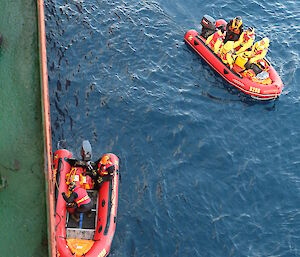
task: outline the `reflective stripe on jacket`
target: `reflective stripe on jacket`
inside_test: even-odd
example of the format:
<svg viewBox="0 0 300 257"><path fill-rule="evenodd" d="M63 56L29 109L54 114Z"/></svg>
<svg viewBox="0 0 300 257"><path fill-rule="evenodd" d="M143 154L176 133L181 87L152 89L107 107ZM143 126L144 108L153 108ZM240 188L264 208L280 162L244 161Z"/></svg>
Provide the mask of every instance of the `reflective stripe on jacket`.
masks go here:
<svg viewBox="0 0 300 257"><path fill-rule="evenodd" d="M88 195L86 190L82 188L78 187L77 186L74 190L74 192L76 192L78 196L75 200L76 203L79 208L82 204L83 205L90 203L91 201L90 197Z"/></svg>
<svg viewBox="0 0 300 257"><path fill-rule="evenodd" d="M219 30L216 32L211 36L207 39L207 45L211 48L213 49L217 41L218 40L219 40L223 41L224 37L221 31Z"/></svg>

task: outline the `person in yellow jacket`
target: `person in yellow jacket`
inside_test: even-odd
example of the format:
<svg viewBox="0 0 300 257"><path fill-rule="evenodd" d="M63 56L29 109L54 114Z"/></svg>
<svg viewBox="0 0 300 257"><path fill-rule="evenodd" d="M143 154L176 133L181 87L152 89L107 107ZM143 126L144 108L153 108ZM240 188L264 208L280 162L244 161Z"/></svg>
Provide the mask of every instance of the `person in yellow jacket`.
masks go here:
<svg viewBox="0 0 300 257"><path fill-rule="evenodd" d="M255 63L258 61L263 59L266 55L268 51L269 43L269 39L266 37L261 40L257 42L253 45L252 50L247 52L244 52L244 55L248 57L249 61L249 64Z"/></svg>
<svg viewBox="0 0 300 257"><path fill-rule="evenodd" d="M254 28L250 27L246 30L247 31L242 32L241 36L240 36L238 41L234 42L234 49L236 49L236 53L238 55L242 53L243 52L247 51L248 48L251 48L255 40L255 32ZM238 50L237 49L239 47L240 47Z"/></svg>
<svg viewBox="0 0 300 257"><path fill-rule="evenodd" d="M221 54L221 60L222 60L224 64L228 64L230 67L231 68L233 67L234 59L234 43L233 41L229 41L222 47L221 51L220 56Z"/></svg>
<svg viewBox="0 0 300 257"><path fill-rule="evenodd" d="M215 33L208 37L206 41L206 45L210 47L214 52L216 54L218 54L223 44L223 41L225 37L225 30L223 26L222 28L218 29Z"/></svg>

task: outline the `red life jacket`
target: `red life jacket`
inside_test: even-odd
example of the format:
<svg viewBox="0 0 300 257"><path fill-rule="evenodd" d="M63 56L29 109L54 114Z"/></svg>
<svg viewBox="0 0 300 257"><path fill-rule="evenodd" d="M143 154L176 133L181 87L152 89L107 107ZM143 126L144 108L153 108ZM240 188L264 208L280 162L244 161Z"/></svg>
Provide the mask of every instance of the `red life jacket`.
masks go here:
<svg viewBox="0 0 300 257"><path fill-rule="evenodd" d="M74 192L76 192L78 196L75 200L76 203L79 208L82 204L83 205L90 203L91 201L90 197L88 195L86 190L82 188L78 187L77 186L74 190Z"/></svg>
<svg viewBox="0 0 300 257"><path fill-rule="evenodd" d="M217 41L218 40L221 38L222 42L224 39L224 35L221 33L220 35L220 30L216 31L218 32L215 32L211 40L208 45L211 49L213 49L215 44Z"/></svg>

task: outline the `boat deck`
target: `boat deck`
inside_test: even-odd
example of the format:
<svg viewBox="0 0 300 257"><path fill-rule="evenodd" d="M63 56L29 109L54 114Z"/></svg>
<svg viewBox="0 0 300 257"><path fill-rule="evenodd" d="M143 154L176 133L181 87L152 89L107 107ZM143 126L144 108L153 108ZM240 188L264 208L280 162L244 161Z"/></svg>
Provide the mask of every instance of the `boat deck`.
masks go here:
<svg viewBox="0 0 300 257"><path fill-rule="evenodd" d="M92 213L80 213L80 219L78 222L74 220L68 212L67 211L66 220L66 234L67 238L73 238L91 240L94 238L96 224L97 220L98 200L98 191L94 190L87 190L88 194L92 200L93 202L93 206L91 212Z"/></svg>

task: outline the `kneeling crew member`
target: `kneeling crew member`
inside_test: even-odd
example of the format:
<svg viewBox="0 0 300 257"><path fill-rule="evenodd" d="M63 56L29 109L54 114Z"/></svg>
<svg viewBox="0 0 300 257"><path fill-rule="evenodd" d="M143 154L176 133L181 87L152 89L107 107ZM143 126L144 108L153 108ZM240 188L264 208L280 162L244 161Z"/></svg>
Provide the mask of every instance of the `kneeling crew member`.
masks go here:
<svg viewBox="0 0 300 257"><path fill-rule="evenodd" d="M65 192L61 193L64 199L67 203L67 207L75 208L74 209L74 211L75 217L73 217L77 222L79 221L79 217L75 214L81 213L90 212L92 208L93 205L91 199L88 195L86 190L80 187L76 187L75 183L71 182L69 185L69 189L71 193L69 197L66 196Z"/></svg>

